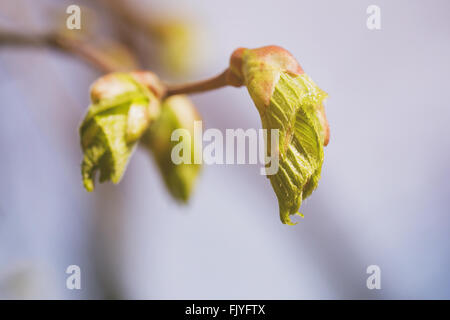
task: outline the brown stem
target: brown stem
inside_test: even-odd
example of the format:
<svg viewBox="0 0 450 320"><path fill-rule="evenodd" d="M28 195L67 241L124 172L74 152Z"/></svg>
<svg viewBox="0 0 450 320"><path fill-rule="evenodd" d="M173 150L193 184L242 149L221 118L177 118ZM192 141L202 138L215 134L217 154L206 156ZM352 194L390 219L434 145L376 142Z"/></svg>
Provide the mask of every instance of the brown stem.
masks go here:
<svg viewBox="0 0 450 320"><path fill-rule="evenodd" d="M66 52L82 59L100 71L106 73L121 70L120 66L116 63L106 54L82 40L68 37L56 34L32 35L28 35L17 33L0 31L0 46L5 45L42 47L48 47ZM163 96L169 96L179 94L188 94L204 92L227 86L238 86L242 85L239 79L229 73L229 69L226 69L224 72L212 78L205 80L186 84L172 85L166 85L166 92Z"/></svg>
<svg viewBox="0 0 450 320"><path fill-rule="evenodd" d="M55 34L29 35L18 33L0 31L0 46L4 45L23 46L48 47L62 51L76 56L82 59L100 71L104 73L115 71L120 69L119 65L113 61L110 57L91 45L84 41L67 37L61 35Z"/></svg>
<svg viewBox="0 0 450 320"><path fill-rule="evenodd" d="M191 83L186 84L174 85L167 85L167 89L166 96L174 95L179 94L185 94L198 93L212 90L230 85L232 85L228 79L228 69L220 74L214 77L209 79Z"/></svg>
<svg viewBox="0 0 450 320"><path fill-rule="evenodd" d="M70 39L64 37L60 37L56 36L54 39L55 45L57 47L64 51L68 52L84 60L93 66L100 71L106 73L116 71L122 69L119 65L111 59L111 57L105 54L101 51L92 46L85 42L80 40Z"/></svg>

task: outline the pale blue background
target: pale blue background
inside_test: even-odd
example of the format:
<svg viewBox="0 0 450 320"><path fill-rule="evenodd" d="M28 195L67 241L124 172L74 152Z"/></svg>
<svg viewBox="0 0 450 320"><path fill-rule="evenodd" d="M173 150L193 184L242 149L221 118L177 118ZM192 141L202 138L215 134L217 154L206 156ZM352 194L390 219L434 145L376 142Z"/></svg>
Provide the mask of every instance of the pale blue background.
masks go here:
<svg viewBox="0 0 450 320"><path fill-rule="evenodd" d="M174 1L149 1L154 8L196 16L204 34L204 58L193 79L215 75L226 67L230 53L238 46L256 47L276 43L291 51L309 75L329 94L327 113L331 128L331 141L326 149L322 177L318 189L301 208L306 217L294 228L279 222L277 201L268 181L259 174L259 166L205 166L190 206L182 207L174 203L165 190L152 160L142 150L136 153L120 186L102 185L91 195L82 189L79 165L82 158L76 129L88 103L88 85L99 75L83 64L65 55L48 50L32 51L0 48L0 298L59 298L66 299L114 297L156 299L204 299L403 298L450 298L450 197L450 106L448 101L450 65L450 3L446 1L261 1ZM209 128L260 128L260 120L245 89L227 88L192 97ZM21 1L3 0L0 4L0 25L28 30L43 28L48 24L48 10L63 10L75 1ZM70 291L65 288L65 268L71 264L81 265L82 273L82 291ZM366 28L366 9L371 3L381 6L382 30L372 32ZM367 290L366 285L366 267L372 264L380 265L382 290Z"/></svg>

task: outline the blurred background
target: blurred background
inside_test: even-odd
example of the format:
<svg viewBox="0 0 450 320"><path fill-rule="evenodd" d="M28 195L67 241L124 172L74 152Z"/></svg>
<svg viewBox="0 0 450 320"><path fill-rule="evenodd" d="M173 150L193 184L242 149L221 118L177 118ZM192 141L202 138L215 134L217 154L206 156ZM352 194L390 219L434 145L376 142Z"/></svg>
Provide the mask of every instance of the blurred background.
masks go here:
<svg viewBox="0 0 450 320"><path fill-rule="evenodd" d="M87 299L119 298L132 299L371 299L450 298L450 196L450 106L445 95L449 90L450 25L448 1L365 0L327 1L203 1L199 0L141 1L48 1L4 0L0 2L0 30L28 35L52 33L86 42L125 69L142 68L157 71L165 81L180 82L213 76L226 68L231 51L240 46L253 48L275 43L289 50L321 88L328 92L327 113L331 131L319 187L301 208L306 217L295 226L284 226L279 220L277 200L268 180L259 174L259 165L226 165L204 166L194 194L187 207L175 203L166 190L153 159L143 150L136 151L120 185L99 184L93 194L84 191L79 170L82 157L77 128L89 103L89 86L102 72L79 58L51 47L0 43L0 298ZM203 116L205 128L260 128L260 118L245 89L226 88L191 97ZM72 263L81 267L81 290L67 290L65 269ZM81 6L81 30L66 30L67 7L72 4ZM366 7L374 4L381 8L381 30L368 30ZM366 267L377 264L381 270L381 290L368 290Z"/></svg>

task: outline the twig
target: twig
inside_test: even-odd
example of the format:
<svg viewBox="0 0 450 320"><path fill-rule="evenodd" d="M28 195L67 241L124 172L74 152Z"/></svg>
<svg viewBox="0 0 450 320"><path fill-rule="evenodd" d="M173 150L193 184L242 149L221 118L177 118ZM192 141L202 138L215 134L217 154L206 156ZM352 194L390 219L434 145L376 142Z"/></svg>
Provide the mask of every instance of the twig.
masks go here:
<svg viewBox="0 0 450 320"><path fill-rule="evenodd" d="M49 33L50 34L29 35L13 32L0 31L0 46L8 45L17 46L47 47L59 50L71 54L80 58L87 62L101 72L106 73L119 70L120 66L116 63L110 57L91 45L85 41L67 37L62 35Z"/></svg>
<svg viewBox="0 0 450 320"><path fill-rule="evenodd" d="M121 70L121 67L108 56L85 41L68 37L62 35L56 34L29 35L11 32L4 32L0 31L0 46L10 45L15 46L47 47L62 51L78 57L87 62L103 73L107 73ZM169 96L179 94L188 94L204 92L227 86L239 86L229 73L228 69L220 74L212 78L205 80L191 83L175 85L165 84L166 88L166 92L165 96Z"/></svg>
<svg viewBox="0 0 450 320"><path fill-rule="evenodd" d="M166 96L174 95L179 94L183 94L198 93L208 91L227 86L231 84L228 79L228 69L223 72L217 76L206 80L185 84L175 85L171 85L167 84L167 89Z"/></svg>

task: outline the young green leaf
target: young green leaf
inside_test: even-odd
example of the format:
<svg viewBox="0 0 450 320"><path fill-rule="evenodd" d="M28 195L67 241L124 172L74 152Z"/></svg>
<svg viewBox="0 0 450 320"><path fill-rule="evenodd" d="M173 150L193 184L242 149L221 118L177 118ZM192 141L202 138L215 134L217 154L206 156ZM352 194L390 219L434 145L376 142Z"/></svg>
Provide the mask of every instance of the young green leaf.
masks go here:
<svg viewBox="0 0 450 320"><path fill-rule="evenodd" d="M96 171L100 171L99 182L110 180L114 183L119 182L126 168L130 156L137 141L147 129L151 121L156 118L159 113L159 101L156 95L158 91L157 79L153 74L145 72L135 72L131 73L115 73L109 74L97 80L91 87L91 97L92 103L79 129L82 149L84 153L84 157L81 167L84 186L89 191L93 191Z"/></svg>
<svg viewBox="0 0 450 320"><path fill-rule="evenodd" d="M302 216L298 211L303 200L310 195L317 186L320 176L323 160L323 146L328 143L329 135L328 123L325 116L323 101L327 95L305 74L300 66L290 53L280 47L271 46L255 49L238 48L233 54L230 61L229 75L230 81L238 86L245 85L260 114L263 128L268 129L268 137L266 141L270 142L271 129L279 129L279 169L277 173L268 176L278 199L281 222L288 224L293 224L290 219L291 215L298 214Z"/></svg>
<svg viewBox="0 0 450 320"><path fill-rule="evenodd" d="M186 96L182 95L175 95L163 100L161 107L161 113L159 117L142 138L142 145L151 151L162 174L165 183L168 189L174 198L182 202L187 202L193 190L196 179L201 167L200 165L194 163L195 155L201 153L200 144L194 144L193 138L194 136L194 122L201 119L194 106ZM178 164L174 163L172 156L173 150L179 150L184 153L182 157L187 161ZM177 130L181 132L181 141L172 141L172 134Z"/></svg>

